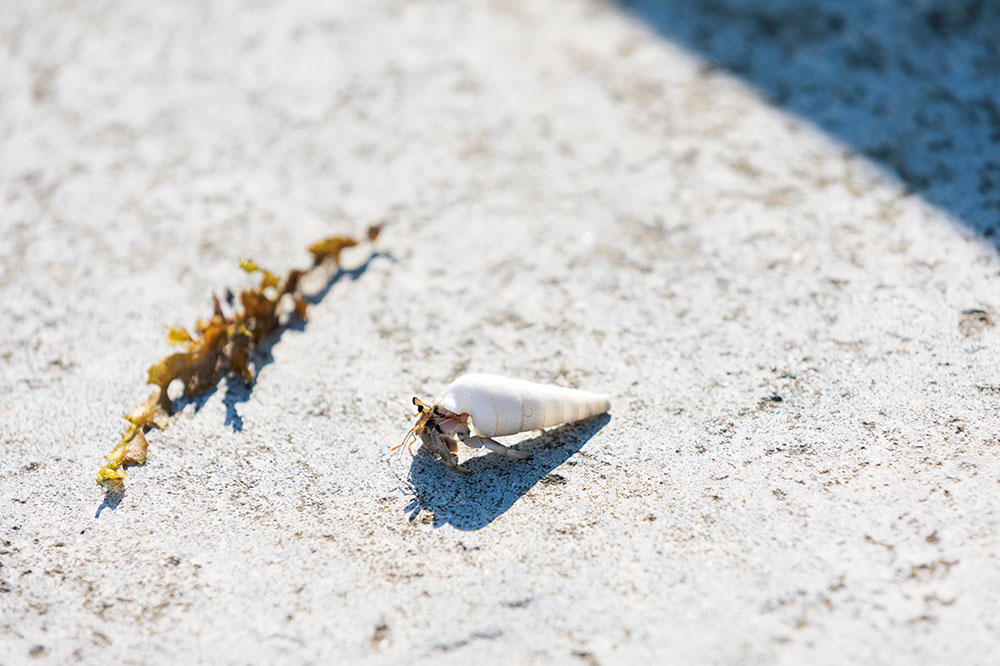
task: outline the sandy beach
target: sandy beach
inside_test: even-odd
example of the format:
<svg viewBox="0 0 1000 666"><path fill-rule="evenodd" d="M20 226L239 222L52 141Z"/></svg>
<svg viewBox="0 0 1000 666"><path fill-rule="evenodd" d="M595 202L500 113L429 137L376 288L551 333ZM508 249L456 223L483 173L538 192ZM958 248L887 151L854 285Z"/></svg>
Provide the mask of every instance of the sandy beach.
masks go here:
<svg viewBox="0 0 1000 666"><path fill-rule="evenodd" d="M319 3L318 2L26 3L0 17L0 456L0 664L372 664L426 663L987 664L1000 650L1000 332L1000 265L996 244L1000 141L988 109L1000 109L997 55L976 33L1000 22L988 7L972 18L920 7L867 19L855 3L820 3L806 18L699 14L692 2L658 13L655 2L612 4L590 0ZM354 234L388 219L376 246L347 249L340 272L312 276L310 316L266 344L252 388L230 379L197 400L180 401L167 429L150 431L148 464L131 468L122 493L98 487L94 475L127 426L121 416L147 396L146 367L168 354L167 328L210 315L213 297L254 283L237 265L248 257L278 273L309 264L307 245L330 234ZM502 439L535 456L524 462L463 448L470 476L458 475L420 449L391 451L412 425L412 396L429 401L465 372L484 372L606 393L613 404L607 416ZM945 55L956 69L930 75ZM841 80L847 97L824 97ZM791 5L769 0L760 12Z"/></svg>

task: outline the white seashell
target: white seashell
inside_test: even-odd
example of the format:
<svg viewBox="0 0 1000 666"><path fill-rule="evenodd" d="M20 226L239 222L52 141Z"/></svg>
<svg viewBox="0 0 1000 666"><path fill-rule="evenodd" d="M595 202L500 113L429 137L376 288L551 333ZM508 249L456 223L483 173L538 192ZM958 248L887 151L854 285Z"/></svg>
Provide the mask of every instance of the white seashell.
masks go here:
<svg viewBox="0 0 1000 666"><path fill-rule="evenodd" d="M610 410L610 401L606 396L586 391L536 383L489 374L467 374L453 381L435 403L454 414L469 414L472 429L480 436L490 438L551 427L596 416Z"/></svg>
<svg viewBox="0 0 1000 666"><path fill-rule="evenodd" d="M471 471L458 463L458 442L473 448L483 447L512 459L530 459L530 453L507 447L491 438L569 423L601 414L609 410L610 402L606 396L590 392L534 383L488 374L467 374L453 381L439 398L429 405L414 397L413 404L417 407L416 422L397 449L411 444L419 439L430 452L439 455L448 466L462 473Z"/></svg>

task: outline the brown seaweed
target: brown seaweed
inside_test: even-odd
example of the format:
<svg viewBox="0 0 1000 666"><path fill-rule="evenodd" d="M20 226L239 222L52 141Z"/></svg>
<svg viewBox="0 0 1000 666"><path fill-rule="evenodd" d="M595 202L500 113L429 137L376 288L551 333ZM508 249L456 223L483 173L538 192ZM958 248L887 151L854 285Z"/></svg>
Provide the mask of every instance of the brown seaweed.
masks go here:
<svg viewBox="0 0 1000 666"><path fill-rule="evenodd" d="M245 272L260 275L259 284L240 293L231 313L227 315L218 299L214 296L214 309L211 318L198 321L192 332L180 327L169 328L167 342L183 348L181 352L169 355L147 369L147 383L156 387L147 399L125 416L129 425L116 447L105 456L108 462L98 471L97 483L112 482L126 477L125 466L145 464L147 456L148 442L145 435L149 430L167 428L174 404L168 396L168 387L177 379L182 383L185 398L190 399L213 389L223 377L231 374L241 377L248 386L254 381L251 361L261 342L279 331L292 318L305 319L308 302L300 289L303 276L323 265L339 266L341 252L346 248L358 245L360 241L349 236L332 236L308 247L314 262L309 270L292 269L283 278L259 266L252 260L241 261L240 266ZM368 227L365 240L373 243L380 233L381 224Z"/></svg>

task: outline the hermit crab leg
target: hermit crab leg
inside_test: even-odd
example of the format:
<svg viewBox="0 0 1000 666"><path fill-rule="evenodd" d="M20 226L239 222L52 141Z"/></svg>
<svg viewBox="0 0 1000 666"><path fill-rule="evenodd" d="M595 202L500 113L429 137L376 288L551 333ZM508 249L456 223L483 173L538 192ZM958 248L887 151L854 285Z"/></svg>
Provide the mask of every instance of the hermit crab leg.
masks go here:
<svg viewBox="0 0 1000 666"><path fill-rule="evenodd" d="M532 457L532 454L514 449L508 447L490 438L475 436L472 436L462 439L463 444L475 448L484 447L491 451L501 454L513 459L528 459Z"/></svg>

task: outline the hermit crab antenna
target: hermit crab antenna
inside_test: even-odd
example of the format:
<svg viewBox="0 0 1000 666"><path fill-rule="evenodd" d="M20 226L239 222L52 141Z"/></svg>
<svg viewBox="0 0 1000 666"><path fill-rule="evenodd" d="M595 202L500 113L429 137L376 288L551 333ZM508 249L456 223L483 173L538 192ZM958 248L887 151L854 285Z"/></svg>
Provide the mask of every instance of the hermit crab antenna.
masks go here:
<svg viewBox="0 0 1000 666"><path fill-rule="evenodd" d="M412 446L416 439L416 435L415 432L419 424L418 424L411 428L408 432L401 443L393 447L392 447L391 451L395 451L405 446Z"/></svg>

